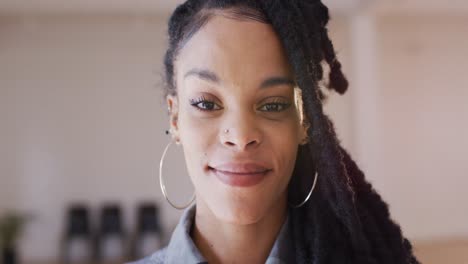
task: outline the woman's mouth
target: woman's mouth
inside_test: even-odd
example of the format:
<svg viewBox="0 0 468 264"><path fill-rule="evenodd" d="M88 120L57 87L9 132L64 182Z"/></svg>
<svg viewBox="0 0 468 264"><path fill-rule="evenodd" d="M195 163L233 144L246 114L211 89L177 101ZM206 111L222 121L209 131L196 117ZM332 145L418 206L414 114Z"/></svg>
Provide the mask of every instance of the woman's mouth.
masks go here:
<svg viewBox="0 0 468 264"><path fill-rule="evenodd" d="M246 187L253 186L261 182L272 170L260 164L254 163L227 163L225 164L219 165L212 167L208 166L210 172L211 172L222 182L226 184L231 186L242 187Z"/></svg>

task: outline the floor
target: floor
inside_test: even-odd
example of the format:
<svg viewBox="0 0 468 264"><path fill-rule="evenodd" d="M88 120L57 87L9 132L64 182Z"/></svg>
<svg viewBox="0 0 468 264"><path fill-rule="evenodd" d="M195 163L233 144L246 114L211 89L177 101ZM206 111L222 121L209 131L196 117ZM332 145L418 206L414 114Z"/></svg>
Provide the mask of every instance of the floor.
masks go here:
<svg viewBox="0 0 468 264"><path fill-rule="evenodd" d="M450 240L434 242L413 242L414 252L418 259L422 264L468 264L468 239L466 240Z"/></svg>
<svg viewBox="0 0 468 264"><path fill-rule="evenodd" d="M418 259L422 264L468 264L468 239L466 240L450 240L434 242L412 242L414 248L414 252ZM26 264L50 264L55 262L32 262Z"/></svg>

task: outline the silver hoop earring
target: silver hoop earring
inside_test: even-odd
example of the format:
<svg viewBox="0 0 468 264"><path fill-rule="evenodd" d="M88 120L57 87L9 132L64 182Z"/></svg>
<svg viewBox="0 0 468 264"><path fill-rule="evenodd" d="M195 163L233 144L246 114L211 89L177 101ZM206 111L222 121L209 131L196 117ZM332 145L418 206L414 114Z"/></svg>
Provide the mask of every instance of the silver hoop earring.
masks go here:
<svg viewBox="0 0 468 264"><path fill-rule="evenodd" d="M172 139L165 148L160 161L159 171L159 175L160 187L163 194L168 203L173 207L177 209L182 210L188 207L195 199L195 192L193 195L190 201L190 202L183 206L180 206L176 205L170 201L169 197L168 197L163 178L162 172L163 162L166 155L167 151L172 143Z"/></svg>
<svg viewBox="0 0 468 264"><path fill-rule="evenodd" d="M318 176L318 172L316 172L315 175L314 181L312 187L304 201L301 202L301 203L297 205L293 205L289 204L292 208L298 208L302 206L308 201L312 194L314 189L315 189L316 184Z"/></svg>

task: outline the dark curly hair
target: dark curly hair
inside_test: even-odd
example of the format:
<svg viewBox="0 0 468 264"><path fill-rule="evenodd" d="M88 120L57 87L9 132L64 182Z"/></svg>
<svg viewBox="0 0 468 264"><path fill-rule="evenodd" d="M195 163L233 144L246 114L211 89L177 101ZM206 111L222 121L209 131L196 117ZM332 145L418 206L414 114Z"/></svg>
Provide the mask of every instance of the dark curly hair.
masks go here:
<svg viewBox="0 0 468 264"><path fill-rule="evenodd" d="M349 85L342 71L326 27L330 18L328 8L319 0L189 0L176 8L169 21L169 47L164 58L166 87L165 96L177 94L174 76L174 62L179 51L190 38L197 31L213 16L221 13L234 19L249 19L272 25L282 43L295 76L296 85L301 89L303 101L304 117L311 129L307 131L309 143L298 148L298 156L290 185L290 200L295 193L304 197L308 190L303 190L302 186L310 186L316 170L320 176L317 186L308 203L299 209L295 209L292 219L293 234L296 242L296 258L299 263L334 263L338 264L349 263L365 264L370 263L419 263L413 254L412 245L402 234L400 226L391 219L389 212L388 205L365 178L363 173L339 142L332 122L324 112L322 104L326 97L318 83L324 79L323 60L330 66L327 89L344 95Z"/></svg>

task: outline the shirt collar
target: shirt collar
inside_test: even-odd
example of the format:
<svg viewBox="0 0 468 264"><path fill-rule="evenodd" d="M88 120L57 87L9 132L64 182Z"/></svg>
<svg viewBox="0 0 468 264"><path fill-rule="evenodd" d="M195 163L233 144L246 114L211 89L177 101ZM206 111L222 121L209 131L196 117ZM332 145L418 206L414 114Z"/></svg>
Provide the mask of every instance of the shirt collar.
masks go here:
<svg viewBox="0 0 468 264"><path fill-rule="evenodd" d="M288 213L285 220L275 241L271 251L266 261L266 264L277 264L296 263L295 259L294 248L295 248L294 241L291 234L291 228L290 217Z"/></svg>
<svg viewBox="0 0 468 264"><path fill-rule="evenodd" d="M196 204L193 204L184 211L173 233L166 252L166 263L171 264L185 263L192 264L196 264L207 263L207 262L200 252L191 238L190 233L194 219L196 210ZM276 264L295 263L294 252L294 245L290 230L290 226L289 213L284 222L266 261L266 264Z"/></svg>
<svg viewBox="0 0 468 264"><path fill-rule="evenodd" d="M190 233L195 215L196 207L195 203L185 210L180 219L178 224L175 229L173 233L166 252L166 262L164 263L173 264L185 263L189 264L208 263L201 254L193 241L190 236Z"/></svg>

